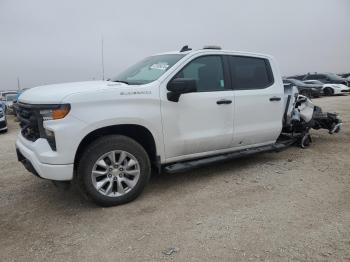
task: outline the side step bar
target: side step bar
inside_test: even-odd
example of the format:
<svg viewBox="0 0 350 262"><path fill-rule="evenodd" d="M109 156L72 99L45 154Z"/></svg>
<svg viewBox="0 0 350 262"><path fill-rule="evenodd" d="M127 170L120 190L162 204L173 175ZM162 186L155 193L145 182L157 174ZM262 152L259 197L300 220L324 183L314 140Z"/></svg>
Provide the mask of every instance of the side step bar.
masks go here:
<svg viewBox="0 0 350 262"><path fill-rule="evenodd" d="M269 152L273 151L278 152L286 148L297 141L294 139L289 139L287 140L281 141L271 145L248 149L238 151L221 155L217 155L205 158L192 160L168 165L163 167L163 171L169 174L186 172L195 168L202 167L210 165L214 163L222 162L255 154L265 152Z"/></svg>

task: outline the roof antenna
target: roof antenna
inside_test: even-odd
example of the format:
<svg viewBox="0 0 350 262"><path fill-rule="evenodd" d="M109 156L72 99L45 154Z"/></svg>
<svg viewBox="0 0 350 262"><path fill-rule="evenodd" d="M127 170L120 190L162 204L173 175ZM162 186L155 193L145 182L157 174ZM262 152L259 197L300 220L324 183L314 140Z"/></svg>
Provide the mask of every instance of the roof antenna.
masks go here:
<svg viewBox="0 0 350 262"><path fill-rule="evenodd" d="M191 51L192 49L187 46L189 45L186 45L182 47L180 51L181 52Z"/></svg>

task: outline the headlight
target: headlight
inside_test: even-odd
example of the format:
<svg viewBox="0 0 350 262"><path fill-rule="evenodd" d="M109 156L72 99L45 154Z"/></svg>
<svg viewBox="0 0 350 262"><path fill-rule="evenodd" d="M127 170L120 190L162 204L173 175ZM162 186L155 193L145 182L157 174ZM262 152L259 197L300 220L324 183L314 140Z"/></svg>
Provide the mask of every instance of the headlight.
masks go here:
<svg viewBox="0 0 350 262"><path fill-rule="evenodd" d="M69 104L65 104L63 105L59 105L57 108L47 109L40 110L40 114L43 118L44 122L46 120L55 120L64 118L69 112L70 110L70 106Z"/></svg>

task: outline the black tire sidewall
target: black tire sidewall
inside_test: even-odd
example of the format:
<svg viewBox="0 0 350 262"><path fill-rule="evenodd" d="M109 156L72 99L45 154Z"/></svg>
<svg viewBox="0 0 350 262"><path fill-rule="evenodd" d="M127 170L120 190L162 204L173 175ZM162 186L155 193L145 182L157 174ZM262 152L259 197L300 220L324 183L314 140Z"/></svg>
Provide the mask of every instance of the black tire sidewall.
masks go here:
<svg viewBox="0 0 350 262"><path fill-rule="evenodd" d="M329 95L333 95L334 92L332 88L328 87L326 88L325 89L325 94L331 96Z"/></svg>
<svg viewBox="0 0 350 262"><path fill-rule="evenodd" d="M113 206L123 204L132 201L141 194L149 179L151 171L151 167L149 158L144 148L134 140L128 137L120 135L109 135L99 139L92 143L85 151L80 159L78 166L77 178L79 187L83 193L100 206ZM140 169L140 176L138 181L134 188L129 192L122 196L116 197L111 197L105 196L98 192L93 185L91 177L91 172L96 161L104 154L114 150L122 150L128 152L134 156L135 156L139 163Z"/></svg>

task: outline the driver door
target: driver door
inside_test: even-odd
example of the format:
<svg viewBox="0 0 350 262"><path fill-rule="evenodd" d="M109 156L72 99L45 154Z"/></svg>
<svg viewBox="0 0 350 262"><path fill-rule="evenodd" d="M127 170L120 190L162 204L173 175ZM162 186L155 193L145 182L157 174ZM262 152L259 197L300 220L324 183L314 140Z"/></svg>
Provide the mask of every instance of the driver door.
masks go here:
<svg viewBox="0 0 350 262"><path fill-rule="evenodd" d="M196 57L171 77L169 81L165 81L161 87L161 109L165 150L167 162L199 156L208 152L213 152L231 147L233 138L233 110L234 106L233 91L230 87L228 75L224 73L224 61L221 55L208 55ZM197 92L181 94L178 102L172 102L167 99L167 83L177 78L195 79L197 86Z"/></svg>

